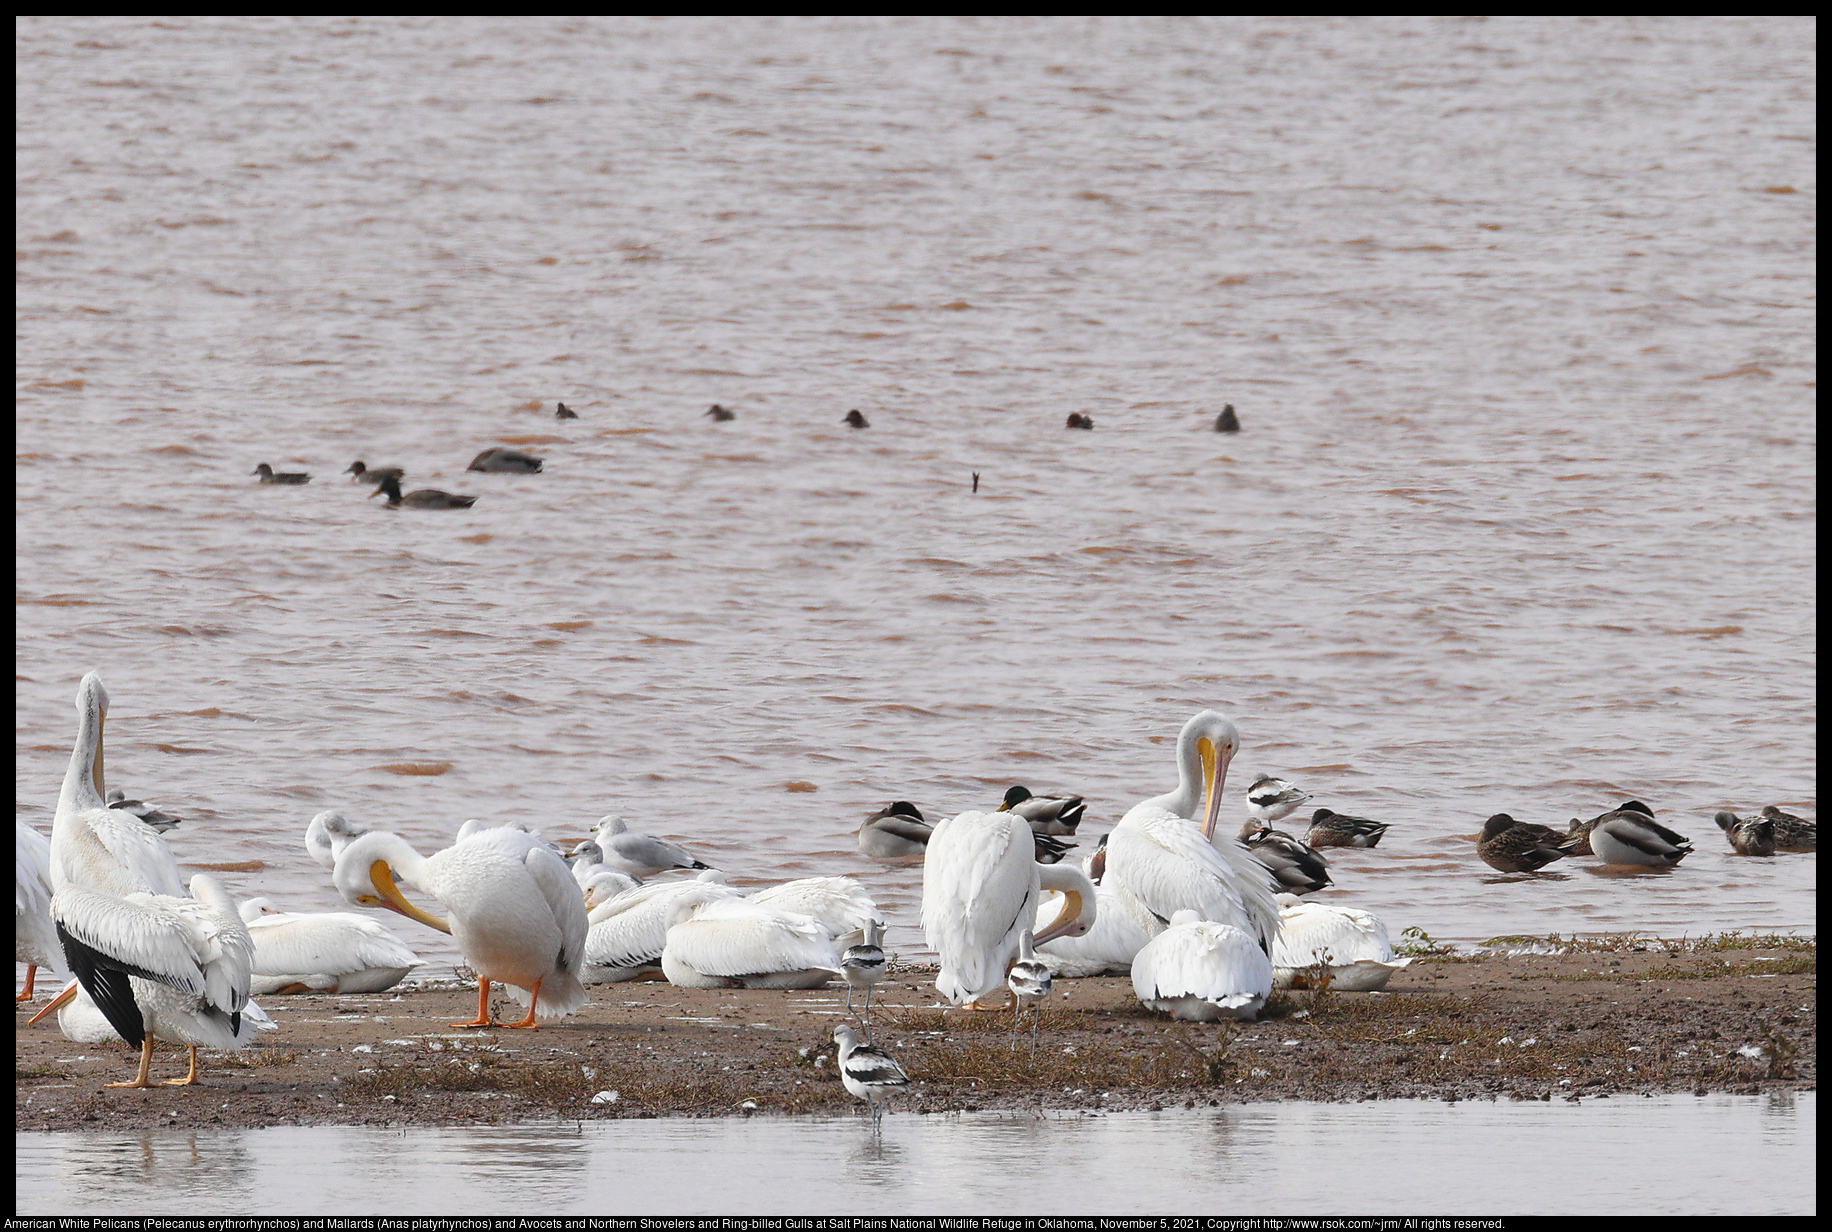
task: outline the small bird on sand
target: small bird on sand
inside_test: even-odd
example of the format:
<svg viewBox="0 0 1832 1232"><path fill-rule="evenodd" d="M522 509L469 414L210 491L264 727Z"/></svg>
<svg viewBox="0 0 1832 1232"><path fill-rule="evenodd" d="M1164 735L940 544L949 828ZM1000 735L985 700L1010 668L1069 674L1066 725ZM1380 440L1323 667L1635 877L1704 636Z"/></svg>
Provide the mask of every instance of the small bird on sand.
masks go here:
<svg viewBox="0 0 1832 1232"><path fill-rule="evenodd" d="M860 1044L853 1029L847 1023L833 1026L832 1035L838 1046L838 1068L841 1081L850 1094L867 1102L870 1108L874 1133L879 1132L884 1105L892 1095L910 1084L907 1074L889 1053L870 1044Z"/></svg>

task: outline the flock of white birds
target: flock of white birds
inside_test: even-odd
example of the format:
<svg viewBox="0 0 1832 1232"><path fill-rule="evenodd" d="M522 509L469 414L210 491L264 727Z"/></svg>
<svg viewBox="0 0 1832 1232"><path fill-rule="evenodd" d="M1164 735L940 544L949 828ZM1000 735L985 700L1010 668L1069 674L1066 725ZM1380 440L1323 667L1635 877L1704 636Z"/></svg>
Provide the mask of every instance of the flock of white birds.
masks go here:
<svg viewBox="0 0 1832 1232"><path fill-rule="evenodd" d="M1255 820L1239 838L1217 829L1228 768L1240 745L1234 724L1212 709L1191 717L1177 739L1178 787L1131 807L1082 869L1058 863L1083 812L1079 797L1039 799L1016 787L996 811L961 813L931 825L903 801L866 820L859 847L884 864L922 865L921 929L941 963L935 986L951 1005L987 1009L1041 1007L1053 979L1128 973L1143 1004L1186 1021L1254 1017L1276 985L1324 978L1340 989L1378 989L1397 968L1383 923L1365 912L1305 902L1280 888L1317 888L1322 861L1308 845L1269 827L1308 797L1282 780L1260 777L1247 794ZM386 909L451 936L479 982L477 1017L454 1028L533 1028L583 1007L588 985L660 976L682 987L815 988L838 978L866 996L865 1043L847 1026L835 1028L841 1080L879 1116L885 1098L908 1082L895 1060L869 1042L871 988L887 971L877 906L850 877L809 877L745 895L678 846L609 818L569 855L520 826L465 822L451 847L424 856L398 834L369 830L333 810L311 819L304 845L351 906ZM282 914L261 898L238 904L204 872L184 884L161 833L174 819L105 791L103 740L109 694L92 672L77 691L78 730L49 839L18 821L17 958L28 966L25 1001L37 966L75 977L32 1022L54 1011L65 1035L86 1043L118 1038L141 1050L136 1078L110 1086L149 1087L154 1039L188 1047L194 1083L198 1049L238 1049L274 1024L250 998L297 992L376 992L395 984L424 962L373 917L354 913ZM1373 846L1384 826L1338 817L1338 843ZM517 1022L493 1020L490 989L499 983L528 1012ZM443 917L412 903L403 886L437 901ZM686 879L646 880L679 869Z"/></svg>

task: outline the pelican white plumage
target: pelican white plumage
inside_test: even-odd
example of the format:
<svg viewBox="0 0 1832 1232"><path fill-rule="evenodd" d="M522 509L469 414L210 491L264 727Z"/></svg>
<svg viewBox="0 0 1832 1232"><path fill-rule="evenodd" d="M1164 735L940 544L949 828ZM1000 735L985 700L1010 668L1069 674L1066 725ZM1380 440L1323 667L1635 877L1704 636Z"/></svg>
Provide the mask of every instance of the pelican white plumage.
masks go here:
<svg viewBox="0 0 1832 1232"><path fill-rule="evenodd" d="M1037 948L1039 957L1047 962L1053 975L1059 978L1082 978L1129 973L1135 954L1164 928L1164 924L1121 887L1104 884L1094 886L1097 912L1093 925L1083 936L1062 935ZM1057 897L1051 893L1039 903L1035 925L1039 931L1061 912Z"/></svg>
<svg viewBox="0 0 1832 1232"><path fill-rule="evenodd" d="M307 825L304 839L306 850L317 863L327 871L334 870L336 858L350 842L368 832L368 827L351 821L340 811L328 810L316 814Z"/></svg>
<svg viewBox="0 0 1832 1232"><path fill-rule="evenodd" d="M590 914L582 976L587 983L619 982L661 974L661 959L679 905L701 905L718 899L740 897L740 892L724 883L724 875L712 869L694 879L641 885L591 909ZM625 875L606 871L600 877Z"/></svg>
<svg viewBox="0 0 1832 1232"><path fill-rule="evenodd" d="M640 878L648 878L673 868L702 870L709 867L676 844L652 835L629 832L625 819L614 815L608 815L600 819L594 840L601 850L603 862L611 867Z"/></svg>
<svg viewBox="0 0 1832 1232"><path fill-rule="evenodd" d="M1134 991L1144 1005L1183 1021L1218 1021L1223 1018L1253 1019L1272 991L1272 968L1267 954L1250 934L1232 925L1201 920L1196 912L1186 909L1174 913L1170 926L1139 951L1131 968Z"/></svg>
<svg viewBox="0 0 1832 1232"><path fill-rule="evenodd" d="M735 896L702 903L676 901L660 964L665 975L676 986L698 988L731 987L801 989L818 987L844 974L827 928L810 916L781 911Z"/></svg>
<svg viewBox="0 0 1832 1232"><path fill-rule="evenodd" d="M538 1019L560 1018L579 1009L588 998L580 977L587 923L582 896L560 857L546 843L515 829L485 828L431 856L423 856L398 835L375 830L351 842L337 860L332 879L345 900L361 907L385 907L451 935L480 982L477 1019L453 1026L538 1028ZM491 1021L489 991L492 982L507 984L514 999L529 1006L527 1017L516 1023L498 1024ZM450 924L409 903L397 886L395 876L439 901L450 912Z"/></svg>
<svg viewBox="0 0 1832 1232"><path fill-rule="evenodd" d="M67 958L78 981L123 1041L142 1050L136 1080L108 1085L141 1088L156 1086L149 1078L154 1038L187 1045L191 1051L188 1077L169 1084L186 1085L197 1083L197 1047L225 1050L242 1048L253 1036L253 1027L243 1018L250 996L253 944L232 900L210 876L200 873L192 878L190 899L136 891L117 898L67 883L56 892L52 907Z"/></svg>
<svg viewBox="0 0 1832 1232"><path fill-rule="evenodd" d="M812 916L826 928L837 952L864 940L867 923L880 918L876 904L861 884L850 877L813 877L795 880L768 887L750 895L751 901L781 911Z"/></svg>
<svg viewBox="0 0 1832 1232"><path fill-rule="evenodd" d="M1405 968L1412 959L1395 959L1384 922L1369 912L1327 904L1306 902L1291 893L1277 895L1282 923L1271 954L1274 987L1311 987L1319 968L1333 991L1373 991L1384 987L1395 971Z"/></svg>
<svg viewBox="0 0 1832 1232"><path fill-rule="evenodd" d="M51 915L50 846L48 837L16 817L16 961L27 964L25 984L15 1000L21 1002L33 999L37 971L42 967L61 978L67 978L64 960Z"/></svg>
<svg viewBox="0 0 1832 1232"><path fill-rule="evenodd" d="M239 910L254 945L251 993L256 996L302 992L369 993L382 991L400 982L413 969L426 963L377 920L353 913L281 913L265 897L242 901Z"/></svg>
<svg viewBox="0 0 1832 1232"><path fill-rule="evenodd" d="M921 920L926 939L942 961L935 985L953 1004L979 1003L990 994L1005 993L1007 972L1019 953L1020 934L1032 927L1041 893L1045 889L1062 891L1065 904L1056 919L1039 930L1035 939L1041 943L1066 934L1082 935L1096 923L1098 909L1092 885L1080 870L1064 865L1039 865L1034 858L1034 844L1029 823L1010 812L965 812L936 824L924 860Z"/></svg>
<svg viewBox="0 0 1832 1232"><path fill-rule="evenodd" d="M121 1041L120 1036L78 981L71 979L54 999L30 1019L27 1025L34 1025L48 1014L56 1013L60 1033L73 1042L92 1044ZM241 1014L241 1024L236 1032L237 1043L247 1043L259 1032L278 1030L278 1025L255 1001L251 1000L245 1004Z"/></svg>
<svg viewBox="0 0 1832 1232"><path fill-rule="evenodd" d="M1176 790L1141 802L1128 811L1109 836L1103 883L1123 889L1160 920L1168 920L1177 910L1192 909L1203 919L1239 927L1268 952L1279 925L1271 873L1228 834L1216 831L1228 767L1240 744L1237 729L1223 714L1207 709L1189 719L1178 734L1179 785Z"/></svg>

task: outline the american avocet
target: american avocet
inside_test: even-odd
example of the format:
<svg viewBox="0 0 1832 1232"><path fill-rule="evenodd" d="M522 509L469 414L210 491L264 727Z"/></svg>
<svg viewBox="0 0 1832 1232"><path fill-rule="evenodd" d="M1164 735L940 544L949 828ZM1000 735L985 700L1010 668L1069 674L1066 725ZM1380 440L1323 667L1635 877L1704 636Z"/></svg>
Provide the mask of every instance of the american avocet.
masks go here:
<svg viewBox="0 0 1832 1232"><path fill-rule="evenodd" d="M1282 819L1310 798L1308 794L1285 779L1261 774L1250 784L1245 797L1248 809L1252 816L1268 824Z"/></svg>
<svg viewBox="0 0 1832 1232"><path fill-rule="evenodd" d="M832 1035L838 1046L838 1072L846 1091L868 1103L874 1132L880 1129L884 1106L892 1095L908 1086L909 1080L904 1070L889 1053L870 1044L860 1044L856 1034L848 1024L838 1024L832 1028Z"/></svg>
<svg viewBox="0 0 1832 1232"><path fill-rule="evenodd" d="M1043 1006L1052 988L1051 968L1035 954L1032 931L1026 928L1019 936L1019 959L1013 964L1007 976L1007 984L1014 997L1013 1022L1011 1050L1015 1051L1017 1030L1022 1013L1027 1006L1035 1006L1037 1011L1033 1027L1032 1055L1034 1054L1040 1026Z"/></svg>
<svg viewBox="0 0 1832 1232"><path fill-rule="evenodd" d="M863 1018L869 1037L871 1033L870 1008L873 987L884 977L888 970L888 960L881 946L882 925L878 920L867 920L863 941L846 948L840 955L840 965L848 986L847 1013L852 1013L852 995L855 990L863 989L865 996Z"/></svg>

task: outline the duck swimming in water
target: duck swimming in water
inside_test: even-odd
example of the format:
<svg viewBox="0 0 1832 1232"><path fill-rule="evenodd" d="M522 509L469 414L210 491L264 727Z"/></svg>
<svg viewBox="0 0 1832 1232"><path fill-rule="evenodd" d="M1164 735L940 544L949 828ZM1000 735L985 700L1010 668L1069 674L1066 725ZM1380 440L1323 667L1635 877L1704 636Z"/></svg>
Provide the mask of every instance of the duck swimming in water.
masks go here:
<svg viewBox="0 0 1832 1232"><path fill-rule="evenodd" d="M311 477L309 473L275 473L269 464L263 462L250 474L260 476L260 482L264 484L287 485L300 485L309 483Z"/></svg>
<svg viewBox="0 0 1832 1232"><path fill-rule="evenodd" d="M1645 812L1625 806L1597 820L1590 832L1590 844L1594 854L1608 864L1626 866L1669 867L1677 864L1694 849L1687 838L1657 823Z"/></svg>
<svg viewBox="0 0 1832 1232"><path fill-rule="evenodd" d="M542 459L518 450L498 447L484 450L474 458L467 468L468 472L539 473L544 465Z"/></svg>
<svg viewBox="0 0 1832 1232"><path fill-rule="evenodd" d="M703 414L716 422L727 422L736 418L735 413L720 405L714 404Z"/></svg>
<svg viewBox="0 0 1832 1232"><path fill-rule="evenodd" d="M418 489L403 496L397 479L388 475L378 484L377 489L371 496L382 494L388 497L387 504L390 508L457 509L470 508L478 498L474 495L455 494L436 489Z"/></svg>
<svg viewBox="0 0 1832 1232"><path fill-rule="evenodd" d="M1497 813L1486 822L1477 845L1477 853L1484 862L1499 871L1513 873L1535 873L1548 864L1565 857L1570 853L1562 847L1567 837L1546 826L1518 821L1505 813Z"/></svg>
<svg viewBox="0 0 1832 1232"><path fill-rule="evenodd" d="M1777 850L1796 852L1816 852L1816 823L1786 812L1774 806L1767 806L1762 811L1763 818L1773 823Z"/></svg>
<svg viewBox="0 0 1832 1232"><path fill-rule="evenodd" d="M859 411L855 409L848 413L842 422L846 425L856 429L870 428L869 420Z"/></svg>
<svg viewBox="0 0 1832 1232"><path fill-rule="evenodd" d="M555 418L560 419L578 419L578 414L569 408L562 401L556 404Z"/></svg>
<svg viewBox="0 0 1832 1232"><path fill-rule="evenodd" d="M1713 819L1725 833L1730 845L1739 855L1765 857L1773 856L1776 850L1774 823L1764 818L1741 819L1734 813L1727 811L1718 811Z"/></svg>
<svg viewBox="0 0 1832 1232"><path fill-rule="evenodd" d="M397 482L404 477L404 469L398 466L391 466L369 469L362 460L356 460L344 473L351 475L353 483L379 484L385 477L392 476Z"/></svg>
<svg viewBox="0 0 1832 1232"><path fill-rule="evenodd" d="M1318 808L1313 814L1310 827L1304 841L1312 847L1339 846L1371 848L1377 846L1389 826L1368 819L1340 814L1326 808Z"/></svg>

